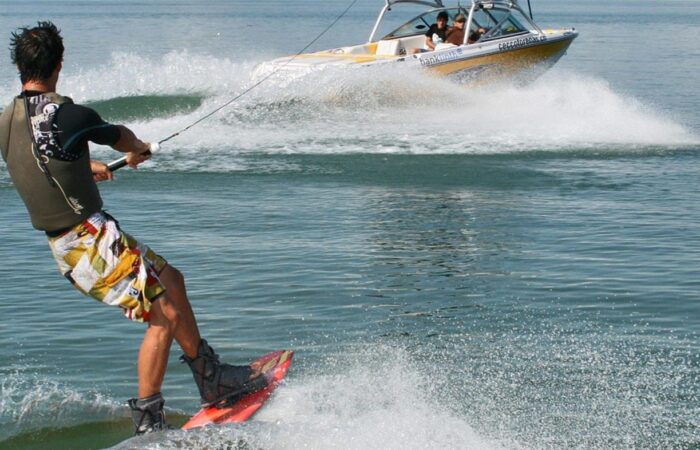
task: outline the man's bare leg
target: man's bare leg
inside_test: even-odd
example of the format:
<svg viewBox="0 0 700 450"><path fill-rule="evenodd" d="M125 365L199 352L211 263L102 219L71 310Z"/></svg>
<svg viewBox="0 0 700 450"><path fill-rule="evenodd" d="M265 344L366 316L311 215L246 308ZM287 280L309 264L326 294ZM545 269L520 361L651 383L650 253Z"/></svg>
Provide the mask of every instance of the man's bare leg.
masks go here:
<svg viewBox="0 0 700 450"><path fill-rule="evenodd" d="M152 303L148 328L145 333L138 357L139 398L144 398L160 392L167 366L170 349L173 339L177 341L185 354L192 358L196 357L199 344L201 339L194 314L187 298L183 277L178 270L167 265L160 275L161 281L166 289L165 293Z"/></svg>
<svg viewBox="0 0 700 450"><path fill-rule="evenodd" d="M145 398L160 392L167 365L170 348L174 334L173 325L166 317L162 307L166 301L165 294L152 305L150 321L141 346L138 357L138 377L139 381L138 398Z"/></svg>
<svg viewBox="0 0 700 450"><path fill-rule="evenodd" d="M191 305L187 296L185 282L183 275L174 267L169 265L164 268L159 277L166 289L166 294L170 303L176 309L178 318L174 337L182 349L184 354L191 358L196 356L201 337Z"/></svg>
<svg viewBox="0 0 700 450"><path fill-rule="evenodd" d="M259 371L260 367L242 366L234 366L220 363L218 357L207 343L201 339L194 315L187 296L183 277L177 269L167 266L159 276L166 289L165 293L152 303L149 323L139 355L138 367L139 383L139 398L143 399L160 392L167 365L170 347L173 340L177 341L185 354L184 360L192 370L203 401L209 404L213 403L224 397L229 393L238 393L244 390L252 391L263 387L267 384ZM212 373L205 377L204 373Z"/></svg>

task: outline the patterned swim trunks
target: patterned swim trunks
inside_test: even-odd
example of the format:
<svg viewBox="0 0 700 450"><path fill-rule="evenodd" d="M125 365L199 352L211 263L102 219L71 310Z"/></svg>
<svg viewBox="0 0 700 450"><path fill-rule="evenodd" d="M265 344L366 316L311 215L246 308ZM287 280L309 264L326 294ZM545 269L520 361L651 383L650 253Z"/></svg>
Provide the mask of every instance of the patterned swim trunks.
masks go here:
<svg viewBox="0 0 700 450"><path fill-rule="evenodd" d="M86 220L57 237L49 237L49 244L61 272L78 290L106 304L121 307L128 319L138 322L148 322L152 302L166 290L157 275L167 266L166 260L156 254L147 246L138 242L128 234L121 231L117 221L103 211L92 215Z"/></svg>

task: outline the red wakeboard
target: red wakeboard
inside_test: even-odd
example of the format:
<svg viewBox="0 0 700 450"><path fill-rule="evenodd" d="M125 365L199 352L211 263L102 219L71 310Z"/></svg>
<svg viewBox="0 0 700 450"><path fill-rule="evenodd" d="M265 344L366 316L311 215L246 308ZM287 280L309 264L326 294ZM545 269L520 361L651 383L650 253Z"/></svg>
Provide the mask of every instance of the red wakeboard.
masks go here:
<svg viewBox="0 0 700 450"><path fill-rule="evenodd" d="M283 350L270 353L261 357L252 363L260 365L268 384L263 389L244 396L233 405L221 408L214 406L202 409L183 425L182 429L188 429L205 426L205 425L243 422L247 420L261 408L284 377L292 361L293 351Z"/></svg>

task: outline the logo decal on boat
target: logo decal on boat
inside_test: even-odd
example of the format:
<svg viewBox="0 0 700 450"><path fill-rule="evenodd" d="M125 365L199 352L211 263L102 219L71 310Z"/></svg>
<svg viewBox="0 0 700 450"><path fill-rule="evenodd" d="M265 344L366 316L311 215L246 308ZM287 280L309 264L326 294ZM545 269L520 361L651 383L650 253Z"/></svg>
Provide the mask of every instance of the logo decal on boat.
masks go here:
<svg viewBox="0 0 700 450"><path fill-rule="evenodd" d="M528 36L530 37L520 38L512 41L500 43L498 47L500 51L501 50L510 50L527 46L531 44L536 43L542 42L547 40L547 36L536 36L538 37Z"/></svg>
<svg viewBox="0 0 700 450"><path fill-rule="evenodd" d="M420 57L420 62L422 66L428 66L437 64L456 60L461 58L463 54L463 48L457 48L452 50L451 50L426 57Z"/></svg>

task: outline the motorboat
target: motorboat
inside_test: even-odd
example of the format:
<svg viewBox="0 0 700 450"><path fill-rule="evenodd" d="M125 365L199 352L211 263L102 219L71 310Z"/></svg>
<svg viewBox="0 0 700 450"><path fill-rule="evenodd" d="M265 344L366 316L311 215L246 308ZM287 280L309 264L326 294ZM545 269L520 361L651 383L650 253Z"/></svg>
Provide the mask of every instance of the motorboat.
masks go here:
<svg viewBox="0 0 700 450"><path fill-rule="evenodd" d="M260 75L282 72L287 75L302 75L322 69L360 67L391 64L407 69L411 67L425 68L436 74L453 78L461 82L497 78L519 74L525 74L529 77L538 75L551 66L563 55L578 34L573 28L555 29L541 29L534 21L528 4L530 14L526 13L516 0L473 0L469 6L446 7L441 0L386 0L366 43L283 57L261 65L258 69ZM462 15L466 17L462 41L455 43L437 43L434 49L427 47L426 33L444 11L448 16L448 28L455 27L455 17ZM389 12L401 4L423 5L429 9L378 39L378 33Z"/></svg>

